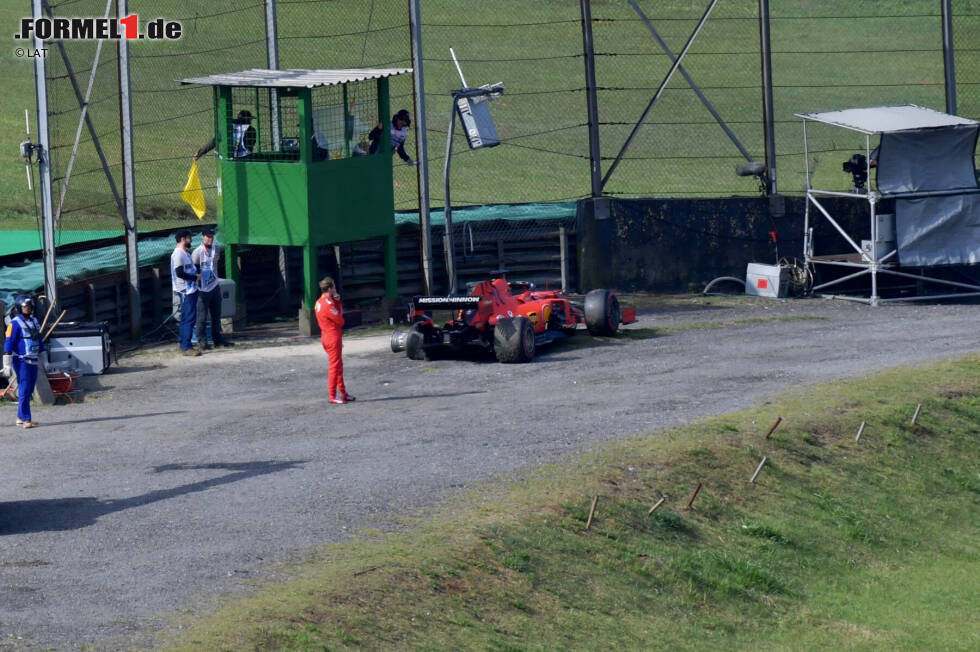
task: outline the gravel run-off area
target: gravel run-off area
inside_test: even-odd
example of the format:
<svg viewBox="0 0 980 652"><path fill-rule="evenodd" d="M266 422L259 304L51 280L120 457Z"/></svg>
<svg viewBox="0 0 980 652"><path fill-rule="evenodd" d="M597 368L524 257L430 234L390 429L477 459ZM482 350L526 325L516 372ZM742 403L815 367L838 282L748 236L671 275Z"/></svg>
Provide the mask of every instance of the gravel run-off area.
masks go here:
<svg viewBox="0 0 980 652"><path fill-rule="evenodd" d="M0 649L121 649L152 644L153 634L172 626L172 615L211 609L216 597L244 590L277 563L302 559L320 543L343 541L360 528L393 528L399 517L436 505L470 483L588 449L599 441L648 432L755 405L782 391L805 392L814 384L978 351L978 306L969 304L872 306L829 300L702 299L694 297L640 308L636 325L643 336L588 346L589 334L542 350L530 365L504 365L480 359L415 362L390 351L387 335L345 337L345 376L356 403L330 406L326 400L326 357L318 341L284 338L239 338L239 346L193 358L176 356L173 343L123 355L105 375L82 378L84 397L74 405L35 408L41 426L30 431L15 427L15 405L0 404Z"/></svg>

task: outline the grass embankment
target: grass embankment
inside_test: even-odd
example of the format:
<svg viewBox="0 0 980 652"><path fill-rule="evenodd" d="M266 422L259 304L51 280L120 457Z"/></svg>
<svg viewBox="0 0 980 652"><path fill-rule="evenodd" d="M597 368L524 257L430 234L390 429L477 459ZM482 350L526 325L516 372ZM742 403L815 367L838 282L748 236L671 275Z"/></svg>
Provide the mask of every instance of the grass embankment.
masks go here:
<svg viewBox="0 0 980 652"><path fill-rule="evenodd" d="M252 598L231 603L181 638L178 649L318 649L410 647L425 649L888 649L978 649L980 642L975 606L980 603L980 479L976 436L980 419L980 357L928 367L887 372L865 380L836 383L787 396L759 408L604 447L603 451L529 474L505 487L487 485L404 534L380 535L329 547L286 582L261 588ZM768 441L763 436L778 414L786 419ZM769 458L754 485L748 480L764 454ZM684 507L698 482L705 486L689 511ZM585 527L594 495L600 496L591 529ZM651 516L647 510L663 494L668 500ZM910 423L917 402L923 405L915 425ZM867 422L859 442L854 437L861 421Z"/></svg>

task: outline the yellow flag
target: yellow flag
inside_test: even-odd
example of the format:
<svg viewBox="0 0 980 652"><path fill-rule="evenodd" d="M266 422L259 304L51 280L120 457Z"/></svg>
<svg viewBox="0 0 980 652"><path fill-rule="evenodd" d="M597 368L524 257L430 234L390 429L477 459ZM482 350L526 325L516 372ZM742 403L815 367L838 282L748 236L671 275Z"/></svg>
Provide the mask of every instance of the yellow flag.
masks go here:
<svg viewBox="0 0 980 652"><path fill-rule="evenodd" d="M198 218L202 219L206 212L206 205L199 177L197 161L193 161L184 190L180 194L181 198L192 208Z"/></svg>

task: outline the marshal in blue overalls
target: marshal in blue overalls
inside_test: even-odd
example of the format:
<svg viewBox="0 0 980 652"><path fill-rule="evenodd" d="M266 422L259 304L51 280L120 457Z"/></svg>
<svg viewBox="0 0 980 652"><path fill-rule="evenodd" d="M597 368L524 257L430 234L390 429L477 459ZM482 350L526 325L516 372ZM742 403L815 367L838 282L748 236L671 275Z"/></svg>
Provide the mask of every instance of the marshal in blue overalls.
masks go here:
<svg viewBox="0 0 980 652"><path fill-rule="evenodd" d="M38 376L38 359L45 346L41 340L40 325L33 315L34 301L30 296L20 296L15 301L15 313L6 329L6 335L4 345L4 370L10 369L11 364L18 381L18 405L17 424L32 427L30 404Z"/></svg>

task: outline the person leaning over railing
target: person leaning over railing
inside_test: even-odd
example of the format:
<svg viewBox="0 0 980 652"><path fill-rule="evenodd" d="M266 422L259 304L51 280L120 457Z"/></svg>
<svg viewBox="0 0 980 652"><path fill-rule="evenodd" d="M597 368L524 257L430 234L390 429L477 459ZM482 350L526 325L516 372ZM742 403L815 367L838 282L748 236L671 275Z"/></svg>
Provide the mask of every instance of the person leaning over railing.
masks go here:
<svg viewBox="0 0 980 652"><path fill-rule="evenodd" d="M392 148L406 164L413 165L418 165L418 161L411 158L405 150L404 146L407 136L407 129L411 124L410 114L407 109L402 109L392 117L390 131ZM383 125L380 121L370 133L368 137L371 142L369 152L372 154L376 153L380 148Z"/></svg>
<svg viewBox="0 0 980 652"><path fill-rule="evenodd" d="M252 114L247 110L241 110L236 118L232 120L232 158L240 159L248 157L253 153L257 140L257 132L251 124ZM201 147L193 157L195 161L215 148L215 138L212 137L208 143Z"/></svg>

